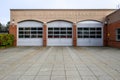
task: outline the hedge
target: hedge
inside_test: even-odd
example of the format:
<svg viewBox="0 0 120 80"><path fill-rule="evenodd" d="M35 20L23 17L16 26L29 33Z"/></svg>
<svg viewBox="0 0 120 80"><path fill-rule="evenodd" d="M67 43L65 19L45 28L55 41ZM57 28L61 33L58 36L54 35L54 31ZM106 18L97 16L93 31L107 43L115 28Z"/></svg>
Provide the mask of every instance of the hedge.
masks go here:
<svg viewBox="0 0 120 80"><path fill-rule="evenodd" d="M14 38L15 37L11 34L0 34L0 47L2 47L13 46Z"/></svg>

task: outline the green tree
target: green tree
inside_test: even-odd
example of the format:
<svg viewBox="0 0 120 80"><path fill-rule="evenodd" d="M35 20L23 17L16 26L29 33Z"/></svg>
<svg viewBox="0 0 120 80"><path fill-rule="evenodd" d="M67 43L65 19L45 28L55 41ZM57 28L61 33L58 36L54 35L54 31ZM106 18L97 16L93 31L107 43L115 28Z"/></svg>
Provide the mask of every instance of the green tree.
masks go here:
<svg viewBox="0 0 120 80"><path fill-rule="evenodd" d="M8 21L6 25L6 29L8 30L10 25L10 21Z"/></svg>
<svg viewBox="0 0 120 80"><path fill-rule="evenodd" d="M0 22L0 32L2 28L2 24Z"/></svg>

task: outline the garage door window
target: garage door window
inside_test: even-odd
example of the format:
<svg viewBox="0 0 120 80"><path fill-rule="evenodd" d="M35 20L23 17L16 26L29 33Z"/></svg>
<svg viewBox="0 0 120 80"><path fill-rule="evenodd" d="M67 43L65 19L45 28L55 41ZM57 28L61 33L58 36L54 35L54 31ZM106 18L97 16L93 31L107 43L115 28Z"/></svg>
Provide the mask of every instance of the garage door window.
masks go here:
<svg viewBox="0 0 120 80"><path fill-rule="evenodd" d="M72 38L72 28L57 28L51 27L53 28L48 28L48 38Z"/></svg>
<svg viewBox="0 0 120 80"><path fill-rule="evenodd" d="M32 27L28 27L26 28L19 28L19 38L42 38L42 30L43 32L42 28L36 28Z"/></svg>
<svg viewBox="0 0 120 80"><path fill-rule="evenodd" d="M120 41L120 29L117 29L116 32L116 37L117 41Z"/></svg>
<svg viewBox="0 0 120 80"><path fill-rule="evenodd" d="M78 28L78 38L101 38L102 36L102 29L98 27L99 28Z"/></svg>

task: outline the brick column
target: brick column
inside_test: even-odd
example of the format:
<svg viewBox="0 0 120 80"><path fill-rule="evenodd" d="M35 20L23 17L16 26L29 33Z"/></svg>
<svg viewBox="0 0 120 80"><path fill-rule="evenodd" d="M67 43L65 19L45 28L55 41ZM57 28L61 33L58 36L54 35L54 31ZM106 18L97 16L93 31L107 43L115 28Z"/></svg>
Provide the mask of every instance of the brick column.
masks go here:
<svg viewBox="0 0 120 80"><path fill-rule="evenodd" d="M47 27L46 23L44 23L43 28L43 46L46 47L47 45Z"/></svg>
<svg viewBox="0 0 120 80"><path fill-rule="evenodd" d="M107 24L105 24L103 30L103 42L104 46L108 46L108 33Z"/></svg>
<svg viewBox="0 0 120 80"><path fill-rule="evenodd" d="M77 27L75 23L73 25L73 46L76 47L77 45Z"/></svg>
<svg viewBox="0 0 120 80"><path fill-rule="evenodd" d="M14 44L12 45L17 46L17 25L11 24L9 27L9 34L15 35L14 36Z"/></svg>

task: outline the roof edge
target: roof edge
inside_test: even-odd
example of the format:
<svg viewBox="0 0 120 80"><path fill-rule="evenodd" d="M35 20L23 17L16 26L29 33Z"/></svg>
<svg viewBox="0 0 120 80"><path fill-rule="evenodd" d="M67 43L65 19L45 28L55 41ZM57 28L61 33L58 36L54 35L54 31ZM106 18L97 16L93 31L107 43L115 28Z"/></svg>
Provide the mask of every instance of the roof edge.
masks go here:
<svg viewBox="0 0 120 80"><path fill-rule="evenodd" d="M71 10L75 11L80 10L85 10L83 11L90 10L118 10L116 9L10 9L10 11L29 11L34 10L32 11L36 10L49 11L49 10L54 11L66 10L65 11Z"/></svg>

